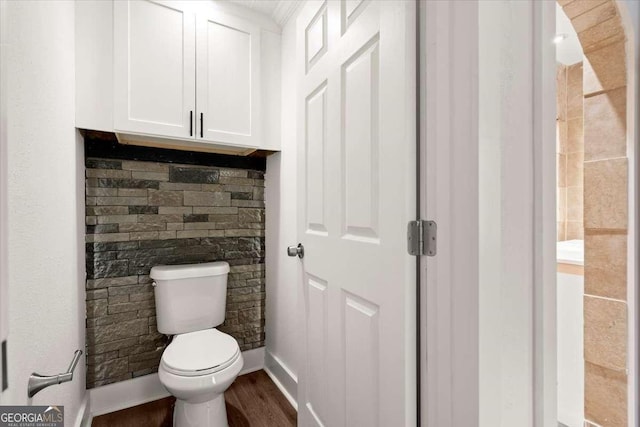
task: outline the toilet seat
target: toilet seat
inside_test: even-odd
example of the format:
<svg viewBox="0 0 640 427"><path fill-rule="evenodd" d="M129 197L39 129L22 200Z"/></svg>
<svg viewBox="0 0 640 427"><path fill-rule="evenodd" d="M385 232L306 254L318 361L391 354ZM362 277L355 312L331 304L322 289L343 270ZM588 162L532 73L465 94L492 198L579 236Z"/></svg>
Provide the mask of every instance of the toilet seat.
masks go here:
<svg viewBox="0 0 640 427"><path fill-rule="evenodd" d="M233 337L215 329L209 329L177 335L164 351L161 360L161 365L166 371L176 375L189 377L202 376L221 371L233 364L240 356L240 350L237 342Z"/></svg>

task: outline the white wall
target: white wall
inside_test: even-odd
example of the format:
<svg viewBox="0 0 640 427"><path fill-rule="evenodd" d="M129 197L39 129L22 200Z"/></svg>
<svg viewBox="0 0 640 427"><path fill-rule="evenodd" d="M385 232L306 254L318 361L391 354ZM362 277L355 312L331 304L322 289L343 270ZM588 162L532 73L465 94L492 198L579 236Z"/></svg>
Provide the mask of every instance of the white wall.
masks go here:
<svg viewBox="0 0 640 427"><path fill-rule="evenodd" d="M555 302L555 274L549 277L549 271L555 271L554 225L555 169L549 167L555 164L553 122L554 112L546 107L553 88L547 85L550 70L555 69L551 42L554 30L553 2L505 1L479 2L479 124L479 188L480 272L479 276L480 400L480 427L551 425L549 420L557 423L555 389L555 336L547 327L554 324Z"/></svg>
<svg viewBox="0 0 640 427"><path fill-rule="evenodd" d="M298 308L298 275L299 263L297 259L286 256L286 246L297 244L297 153L296 96L297 82L295 73L296 67L296 15L290 18L282 32L282 79L281 106L282 110L281 129L281 152L268 157L266 179L266 270L266 366L296 400L297 394L297 380L301 343Z"/></svg>
<svg viewBox="0 0 640 427"><path fill-rule="evenodd" d="M8 129L9 171L9 285L10 300L9 319L9 389L3 399L3 404L27 404L27 378L32 371L51 375L65 371L76 349L84 349L84 308L83 179L83 153L81 141L74 128L74 3L66 1L43 1L15 2L8 2L9 82L9 124ZM73 382L51 387L39 393L33 400L33 404L64 404L67 423L72 426L85 394L84 380L85 374L84 363L79 363Z"/></svg>

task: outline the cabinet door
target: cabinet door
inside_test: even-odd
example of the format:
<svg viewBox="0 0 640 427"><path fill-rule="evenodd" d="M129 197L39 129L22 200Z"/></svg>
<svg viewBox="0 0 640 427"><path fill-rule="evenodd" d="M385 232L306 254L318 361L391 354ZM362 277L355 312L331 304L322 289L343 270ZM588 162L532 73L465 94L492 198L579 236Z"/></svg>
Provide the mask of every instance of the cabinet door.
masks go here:
<svg viewBox="0 0 640 427"><path fill-rule="evenodd" d="M255 147L260 145L261 116L260 111L260 29L247 21L221 13L201 15L197 18L196 42L197 50L197 139Z"/></svg>
<svg viewBox="0 0 640 427"><path fill-rule="evenodd" d="M195 15L184 11L178 2L166 2L142 0L114 1L114 129L120 131L184 138L195 137Z"/></svg>

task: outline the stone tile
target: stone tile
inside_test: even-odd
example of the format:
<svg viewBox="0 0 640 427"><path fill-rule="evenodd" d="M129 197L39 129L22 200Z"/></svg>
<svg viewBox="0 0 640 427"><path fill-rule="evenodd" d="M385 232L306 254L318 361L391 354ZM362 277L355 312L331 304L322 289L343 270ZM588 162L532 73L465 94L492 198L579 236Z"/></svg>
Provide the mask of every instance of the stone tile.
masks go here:
<svg viewBox="0 0 640 427"><path fill-rule="evenodd" d="M567 121L567 134L566 153L584 152L584 128L583 117L577 117L571 119Z"/></svg>
<svg viewBox="0 0 640 427"><path fill-rule="evenodd" d="M88 301L107 298L108 297L108 293L107 289L99 289L97 290L90 290L86 291L86 300Z"/></svg>
<svg viewBox="0 0 640 427"><path fill-rule="evenodd" d="M188 206L229 206L231 203L231 197L229 193L200 192L184 191L184 204Z"/></svg>
<svg viewBox="0 0 640 427"><path fill-rule="evenodd" d="M586 361L611 369L623 371L626 369L627 333L627 307L625 302L585 295L584 300L584 355Z"/></svg>
<svg viewBox="0 0 640 427"><path fill-rule="evenodd" d="M175 239L177 238L176 231L160 231L158 234L158 239L162 240Z"/></svg>
<svg viewBox="0 0 640 427"><path fill-rule="evenodd" d="M99 299L93 300L86 301L86 314L87 318L94 318L103 316L107 315L108 303L106 299Z"/></svg>
<svg viewBox="0 0 640 427"><path fill-rule="evenodd" d="M137 215L132 215L126 214L124 215L101 215L97 217L98 221L98 224L109 224L118 223L116 224L125 223L133 223L137 222ZM126 208L128 213L129 208Z"/></svg>
<svg viewBox="0 0 640 427"><path fill-rule="evenodd" d="M243 237L260 236L264 236L264 231L260 230L240 229L236 229L238 230L225 230L225 236L228 237Z"/></svg>
<svg viewBox="0 0 640 427"><path fill-rule="evenodd" d="M158 207L154 206L129 206L129 214L158 214Z"/></svg>
<svg viewBox="0 0 640 427"><path fill-rule="evenodd" d="M184 215L183 220L185 223L190 222L207 222L208 220L208 215L204 214L186 214L188 215Z"/></svg>
<svg viewBox="0 0 640 427"><path fill-rule="evenodd" d="M160 206L158 209L158 213L160 214L179 215L185 215L193 213L193 207L182 207L164 206Z"/></svg>
<svg viewBox="0 0 640 427"><path fill-rule="evenodd" d="M561 221L565 222L567 218L567 188L557 188L557 218Z"/></svg>
<svg viewBox="0 0 640 427"><path fill-rule="evenodd" d="M166 223L162 222L154 223L136 223L120 224L120 231L125 232L133 232L156 231L166 231ZM140 240L135 238L135 237L131 235L129 240Z"/></svg>
<svg viewBox="0 0 640 427"><path fill-rule="evenodd" d="M118 224L106 224L102 225L86 225L86 234L96 234L111 233L115 233L119 232L119 228ZM122 230L123 232L126 230Z"/></svg>
<svg viewBox="0 0 640 427"><path fill-rule="evenodd" d="M585 190L584 201L584 224L586 229L597 229L626 230L627 226L628 199L627 194L627 179L628 175L626 158L586 162L584 172L584 186Z"/></svg>
<svg viewBox="0 0 640 427"><path fill-rule="evenodd" d="M122 169L126 170L156 172L165 173L169 173L169 165L164 163L147 162L137 161L128 161L124 160L126 161L122 161Z"/></svg>
<svg viewBox="0 0 640 427"><path fill-rule="evenodd" d="M86 177L89 178L131 178L131 173L130 171L110 169L86 169Z"/></svg>
<svg viewBox="0 0 640 427"><path fill-rule="evenodd" d="M625 373L608 369L591 363L585 363L585 418L591 422L601 426L614 427L627 427L627 377Z"/></svg>
<svg viewBox="0 0 640 427"><path fill-rule="evenodd" d="M253 193L251 192L232 192L231 195L231 199L234 200L252 200L252 197Z"/></svg>
<svg viewBox="0 0 640 427"><path fill-rule="evenodd" d="M193 191L198 191L202 190L203 184L184 183L160 182L159 187L160 190L167 190L186 191L184 190Z"/></svg>
<svg viewBox="0 0 640 427"><path fill-rule="evenodd" d="M590 234L585 236L585 293L592 295L620 300L627 300L627 236L623 234Z"/></svg>
<svg viewBox="0 0 640 427"><path fill-rule="evenodd" d="M570 66L567 69L567 121L573 118L578 118L583 116L583 96L582 92L583 82L583 66L581 62Z"/></svg>
<svg viewBox="0 0 640 427"><path fill-rule="evenodd" d="M86 235L86 242L108 242L125 241L129 241L129 233L110 233L108 234L104 234Z"/></svg>
<svg viewBox="0 0 640 427"><path fill-rule="evenodd" d="M556 88L557 116L557 121L566 121L567 94L567 84L566 69L567 67L559 63L556 69Z"/></svg>
<svg viewBox="0 0 640 427"><path fill-rule="evenodd" d="M206 183L210 184L217 183L220 177L220 174L218 170L206 169L201 169L189 167L170 167L170 182L191 183Z"/></svg>
<svg viewBox="0 0 640 427"><path fill-rule="evenodd" d="M87 280L87 289L95 289L106 288L114 286L124 286L128 285L137 284L138 278L137 276L126 276L128 277L106 278L90 280Z"/></svg>
<svg viewBox="0 0 640 427"><path fill-rule="evenodd" d="M224 185L220 184L202 184L201 187L201 191L221 192L224 191Z"/></svg>
<svg viewBox="0 0 640 427"><path fill-rule="evenodd" d="M584 131L585 149L585 160L599 160L626 156L626 86L585 99L585 127Z"/></svg>
<svg viewBox="0 0 640 427"><path fill-rule="evenodd" d="M222 168L219 170L221 178L222 177L231 177L246 178L248 175L248 171L243 169L232 169Z"/></svg>
<svg viewBox="0 0 640 427"><path fill-rule="evenodd" d="M166 172L132 171L132 178L135 179L151 180L158 181L169 181L169 174Z"/></svg>
<svg viewBox="0 0 640 427"><path fill-rule="evenodd" d="M129 212L129 208L125 206L87 206L86 211L87 215L127 215Z"/></svg>
<svg viewBox="0 0 640 427"><path fill-rule="evenodd" d="M264 201L248 200L232 200L230 205L237 207L247 207L264 208L265 206Z"/></svg>
<svg viewBox="0 0 640 427"><path fill-rule="evenodd" d="M571 21L572 25L577 33L582 32L592 27L610 19L618 15L614 1L606 1L598 6L593 8L577 16Z"/></svg>
<svg viewBox="0 0 640 427"><path fill-rule="evenodd" d="M118 194L118 190L114 188L99 188L89 187L87 188L86 189L86 195L89 196L98 197L113 196L117 196Z"/></svg>
<svg viewBox="0 0 640 427"><path fill-rule="evenodd" d="M187 238L208 237L208 234L209 236L208 230L204 229L205 230L191 230L177 231L175 236L179 239L183 238Z"/></svg>
<svg viewBox="0 0 640 427"><path fill-rule="evenodd" d="M246 178L226 177L220 177L219 183L229 185L246 185L251 186L258 185L258 184L255 179L250 178Z"/></svg>
<svg viewBox="0 0 640 427"><path fill-rule="evenodd" d="M566 177L567 177L566 170L567 165L566 160L567 157L566 154L557 154L557 184L558 188L564 188L567 186Z"/></svg>
<svg viewBox="0 0 640 427"><path fill-rule="evenodd" d="M121 188L117 189L117 196L124 197L147 197L148 193L148 189L130 189Z"/></svg>
<svg viewBox="0 0 640 427"><path fill-rule="evenodd" d="M583 187L584 175L584 153L580 152L567 153L566 178L566 183L567 187Z"/></svg>
<svg viewBox="0 0 640 427"><path fill-rule="evenodd" d="M120 358L118 359L110 360L103 363L99 365L97 365L96 369L87 372L87 382L90 383L97 380L101 380L107 378L119 377L127 372L129 366L126 358Z"/></svg>
<svg viewBox="0 0 640 427"><path fill-rule="evenodd" d="M184 223L180 222L182 223L167 223L167 231L175 231L184 230Z"/></svg>
<svg viewBox="0 0 640 427"><path fill-rule="evenodd" d="M118 160L113 160L93 158L89 158L85 160L85 165L87 169L122 169L122 161Z"/></svg>
<svg viewBox="0 0 640 427"><path fill-rule="evenodd" d="M120 206L143 205L148 205L147 197L97 197L96 200L97 205L107 205Z"/></svg>
<svg viewBox="0 0 640 427"><path fill-rule="evenodd" d="M263 201L264 199L264 187L254 187L253 192L253 199L255 200L259 200Z"/></svg>
<svg viewBox="0 0 640 427"><path fill-rule="evenodd" d="M264 222L265 219L264 214L264 209L256 208L243 208L239 209L238 220L241 222Z"/></svg>
<svg viewBox="0 0 640 427"><path fill-rule="evenodd" d="M183 206L183 191L158 190L149 190L149 205L168 206Z"/></svg>
<svg viewBox="0 0 640 427"><path fill-rule="evenodd" d="M584 62L584 78L583 87L585 96L591 96L606 91L626 86L626 58L625 45L624 41L619 41L589 53Z"/></svg>
<svg viewBox="0 0 640 427"><path fill-rule="evenodd" d="M132 337L119 340L115 340L110 342L101 344L97 344L94 346L87 346L87 354L99 354L106 353L111 351L120 350L121 348L125 348L133 346L138 344L138 337Z"/></svg>
<svg viewBox="0 0 640 427"><path fill-rule="evenodd" d="M579 239L579 240L583 239L584 235L584 226L582 221L566 221L566 240L574 240Z"/></svg>
<svg viewBox="0 0 640 427"><path fill-rule="evenodd" d="M97 180L96 184L91 186L110 188L140 188L159 189L159 182L157 181L144 180L124 179L101 178Z"/></svg>
<svg viewBox="0 0 640 427"><path fill-rule="evenodd" d="M624 34L622 31L622 25L619 16L615 17L600 23L582 32L578 33L578 37L583 48L584 54L588 56L590 52L597 50L605 46L624 39Z"/></svg>
<svg viewBox="0 0 640 427"><path fill-rule="evenodd" d="M214 229L216 228L216 224L211 222L192 222L190 223L185 223L184 226L184 230L205 230Z"/></svg>
<svg viewBox="0 0 640 427"><path fill-rule="evenodd" d="M583 221L583 187L567 187L567 221L576 221L582 223Z"/></svg>
<svg viewBox="0 0 640 427"><path fill-rule="evenodd" d="M87 342L94 344L99 344L119 340L126 338L134 337L146 334L148 330L147 319L135 319L135 320L120 322L102 326L95 328L93 331L87 330Z"/></svg>
<svg viewBox="0 0 640 427"><path fill-rule="evenodd" d="M193 214L218 214L222 215L233 214L237 214L239 207L193 207Z"/></svg>
<svg viewBox="0 0 640 427"><path fill-rule="evenodd" d="M563 5L563 9L568 18L572 20L578 16L600 5L611 0L574 0L565 5Z"/></svg>
<svg viewBox="0 0 640 427"><path fill-rule="evenodd" d="M130 240L151 240L158 239L158 232L156 231L150 231L146 232L131 232L130 235Z"/></svg>
<svg viewBox="0 0 640 427"><path fill-rule="evenodd" d="M153 162L125 163L125 171L132 171L132 178L86 178L87 187L96 189L88 199L87 212L95 215L87 215L88 231L100 235L123 228L128 238L143 240L86 243L87 265L87 352L92 363L87 368L87 382L89 387L112 383L157 371L161 351L156 353L156 348L164 344L164 337L156 331L155 300L149 272L151 265L202 262L227 259L235 276L230 282L229 289L238 289L227 307L228 324L242 348L249 349L264 345L264 263L264 232L263 200L233 200L243 206L231 206L231 195L249 199L260 198L264 191L264 172L241 169L213 168L164 164L162 168L146 167ZM141 197L153 192L158 204L132 205L95 205L100 197ZM161 174L179 167L179 179L208 181L216 173L225 183L153 181ZM118 359L126 359L129 367L103 379L97 379L105 369L104 363ZM136 332L130 328L121 333L141 333L133 337L120 339L118 333L105 331L104 327L117 328L138 320L141 328ZM180 196L183 203L186 192L190 192L192 206L173 205ZM243 218L246 222L239 221L239 211L244 209ZM109 277L92 278L95 273ZM241 317L238 310L245 310Z"/></svg>
<svg viewBox="0 0 640 427"><path fill-rule="evenodd" d="M567 144L568 144L567 140L568 136L567 135L567 122L563 120L558 120L556 123L556 152L563 154L567 152Z"/></svg>
<svg viewBox="0 0 640 427"><path fill-rule="evenodd" d="M154 223L159 222L182 222L183 218L183 214L177 213L172 214L168 214L148 215L138 215L138 222L150 222Z"/></svg>

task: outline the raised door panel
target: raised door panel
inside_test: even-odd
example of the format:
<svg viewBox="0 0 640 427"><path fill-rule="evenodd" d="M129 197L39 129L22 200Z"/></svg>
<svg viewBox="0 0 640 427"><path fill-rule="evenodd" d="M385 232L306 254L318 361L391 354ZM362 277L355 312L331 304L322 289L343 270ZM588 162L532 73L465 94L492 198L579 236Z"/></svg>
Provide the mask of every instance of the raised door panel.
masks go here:
<svg viewBox="0 0 640 427"><path fill-rule="evenodd" d="M244 20L220 13L209 16L198 16L197 31L197 102L198 118L197 138L208 141L258 147L260 143L260 31L258 27Z"/></svg>
<svg viewBox="0 0 640 427"><path fill-rule="evenodd" d="M195 16L181 9L178 2L138 1L114 1L114 128L119 131L185 138L193 137L192 119L195 109Z"/></svg>

